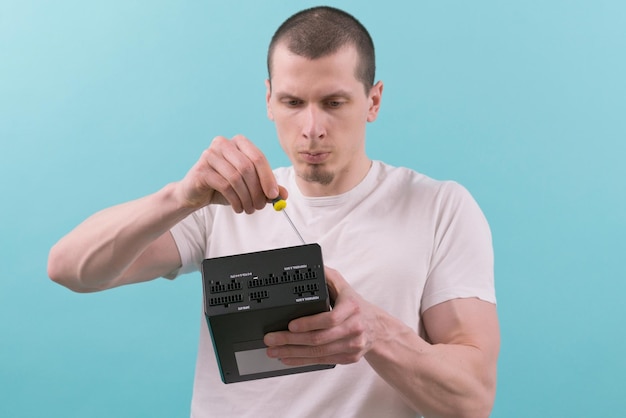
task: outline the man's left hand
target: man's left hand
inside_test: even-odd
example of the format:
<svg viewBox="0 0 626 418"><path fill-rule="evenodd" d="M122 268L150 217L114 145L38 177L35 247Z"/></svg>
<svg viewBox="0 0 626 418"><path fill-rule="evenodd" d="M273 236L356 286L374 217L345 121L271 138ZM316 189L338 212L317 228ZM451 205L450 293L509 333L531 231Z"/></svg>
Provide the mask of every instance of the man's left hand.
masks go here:
<svg viewBox="0 0 626 418"><path fill-rule="evenodd" d="M331 300L335 302L331 311L296 319L290 322L287 331L273 332L265 335L264 342L268 346L267 353L269 357L280 359L285 365L296 366L314 364L348 364L357 362L369 351L376 340L378 333L377 326L380 309L364 300L346 281L338 271L325 267L325 272Z"/></svg>

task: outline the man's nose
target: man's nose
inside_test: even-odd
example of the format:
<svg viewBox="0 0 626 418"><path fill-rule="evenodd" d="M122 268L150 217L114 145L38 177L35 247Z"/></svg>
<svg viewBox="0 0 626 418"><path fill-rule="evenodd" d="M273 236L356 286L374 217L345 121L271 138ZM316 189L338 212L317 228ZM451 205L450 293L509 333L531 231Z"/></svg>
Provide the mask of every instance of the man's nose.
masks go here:
<svg viewBox="0 0 626 418"><path fill-rule="evenodd" d="M305 138L310 139L323 139L326 135L324 119L324 113L318 106L310 104L305 110L304 122L302 129L302 133Z"/></svg>

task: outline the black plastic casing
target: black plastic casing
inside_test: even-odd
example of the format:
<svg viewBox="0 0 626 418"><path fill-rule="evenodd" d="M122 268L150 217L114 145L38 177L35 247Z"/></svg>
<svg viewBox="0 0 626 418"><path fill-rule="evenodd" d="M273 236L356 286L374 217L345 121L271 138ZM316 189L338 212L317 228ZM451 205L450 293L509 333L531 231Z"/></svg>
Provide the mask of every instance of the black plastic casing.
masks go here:
<svg viewBox="0 0 626 418"><path fill-rule="evenodd" d="M286 330L290 320L331 310L330 300L324 272L321 250L319 244L307 244L299 246L207 259L201 264L205 313L223 383L230 383L332 368L335 365L314 365L295 367L284 366L279 360L267 358L264 353L266 347L262 339L267 332Z"/></svg>

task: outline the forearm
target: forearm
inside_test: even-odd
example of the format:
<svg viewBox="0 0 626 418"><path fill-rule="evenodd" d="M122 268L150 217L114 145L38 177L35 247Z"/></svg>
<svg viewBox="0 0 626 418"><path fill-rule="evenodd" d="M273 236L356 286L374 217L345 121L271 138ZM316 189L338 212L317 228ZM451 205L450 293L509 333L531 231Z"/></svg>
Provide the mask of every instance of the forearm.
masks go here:
<svg viewBox="0 0 626 418"><path fill-rule="evenodd" d="M174 195L175 191L174 184L170 184L154 194L100 211L87 219L59 241L50 251L48 270L49 276L57 282L73 290L82 292L100 290L110 287L123 274L151 243L190 213L191 209L181 207Z"/></svg>
<svg viewBox="0 0 626 418"><path fill-rule="evenodd" d="M489 362L482 358L483 354L478 348L459 344L430 344L419 337L415 331L399 321L381 312L380 324L383 331L383 337L377 341L365 357L374 370L386 381L395 388L412 408L427 417L485 417L489 415L495 394L495 370L492 371Z"/></svg>

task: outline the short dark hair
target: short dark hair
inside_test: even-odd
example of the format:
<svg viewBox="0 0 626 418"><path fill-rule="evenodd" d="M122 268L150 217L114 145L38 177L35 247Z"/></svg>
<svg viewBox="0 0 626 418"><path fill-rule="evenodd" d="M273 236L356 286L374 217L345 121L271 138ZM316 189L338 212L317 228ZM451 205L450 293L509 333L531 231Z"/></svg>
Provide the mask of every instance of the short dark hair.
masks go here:
<svg viewBox="0 0 626 418"><path fill-rule="evenodd" d="M291 16L277 29L270 43L267 58L268 75L271 83L272 65L272 59L275 48L280 43L284 43L290 52L309 59L315 59L330 55L347 45L351 45L356 48L359 59L356 70L355 76L364 86L367 95L374 84L375 74L375 54L372 38L364 26L353 16L339 9L326 6L319 6L301 11Z"/></svg>

